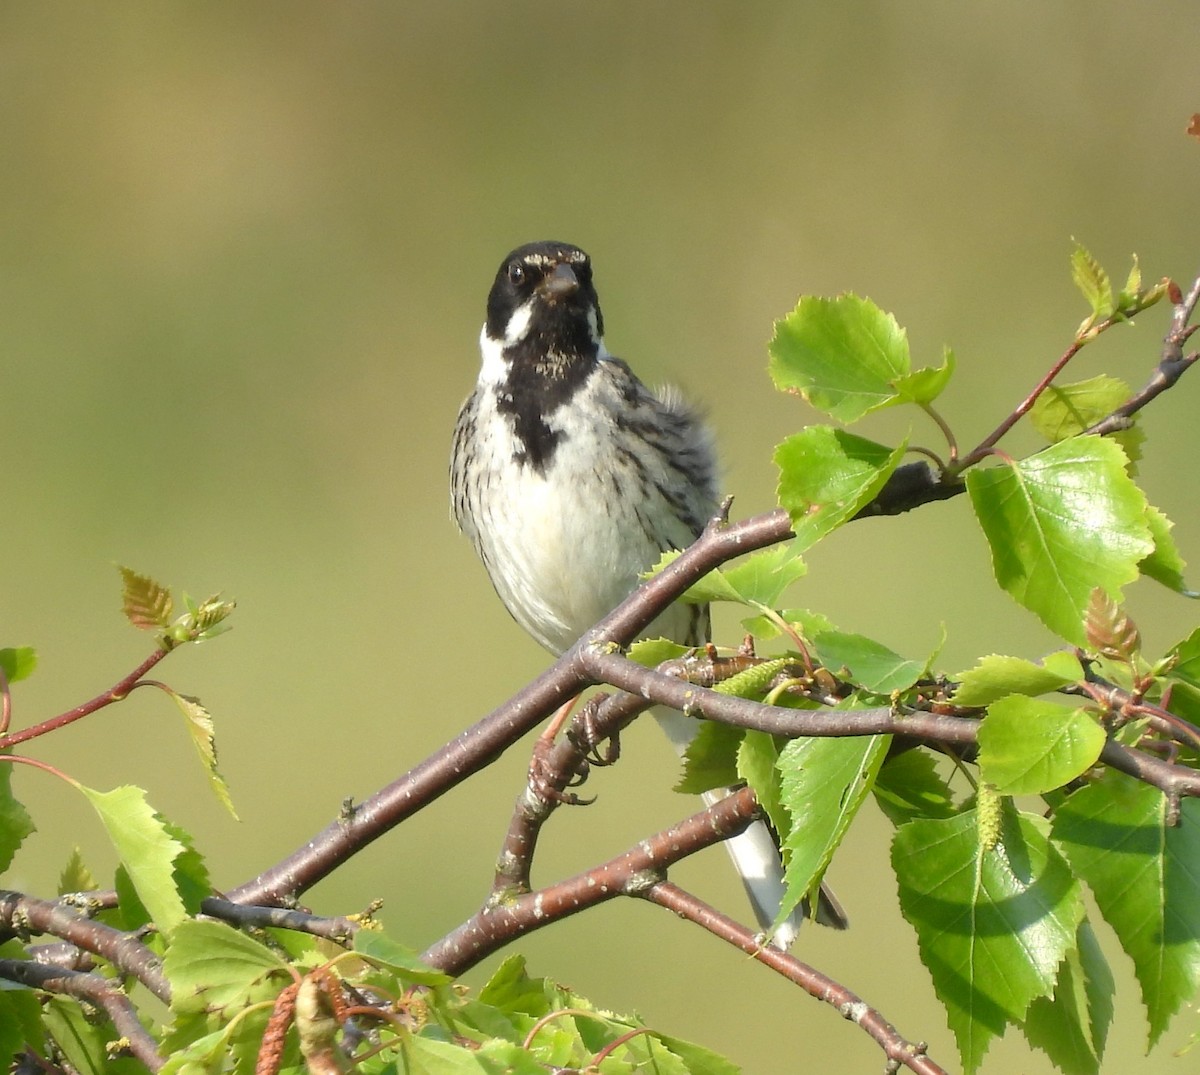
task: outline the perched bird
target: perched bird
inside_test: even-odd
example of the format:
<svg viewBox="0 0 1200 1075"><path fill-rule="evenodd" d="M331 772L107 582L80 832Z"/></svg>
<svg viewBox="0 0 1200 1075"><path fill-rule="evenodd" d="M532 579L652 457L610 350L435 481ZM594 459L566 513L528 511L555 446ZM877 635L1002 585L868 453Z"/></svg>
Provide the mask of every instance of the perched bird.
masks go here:
<svg viewBox="0 0 1200 1075"><path fill-rule="evenodd" d="M666 550L685 548L695 540L717 507L716 462L711 436L698 415L674 390L652 393L604 344L604 325L588 255L571 244L547 241L520 246L505 258L492 284L480 340L482 362L477 385L459 412L453 439L451 485L453 517L481 558L499 596L516 621L545 648L559 655L627 596ZM763 929L773 923L784 890L778 848L766 824L759 822L727 844ZM708 609L679 603L667 609L645 632L692 646L707 640ZM680 753L696 734L696 721L660 708L654 714ZM798 916L775 932L772 943L786 949L800 924ZM818 908L818 920L845 925L835 901Z"/></svg>

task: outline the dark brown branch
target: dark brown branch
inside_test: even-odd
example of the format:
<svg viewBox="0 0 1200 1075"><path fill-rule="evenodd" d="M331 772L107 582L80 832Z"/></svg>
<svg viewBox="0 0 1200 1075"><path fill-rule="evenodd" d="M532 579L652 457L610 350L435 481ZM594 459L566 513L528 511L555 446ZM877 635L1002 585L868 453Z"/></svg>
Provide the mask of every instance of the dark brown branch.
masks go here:
<svg viewBox="0 0 1200 1075"><path fill-rule="evenodd" d="M0 959L0 977L40 990L69 996L95 1004L104 1010L117 1032L127 1043L128 1052L153 1073L164 1067L165 1059L159 1055L156 1042L139 1021L135 1008L118 984L99 975L74 971L23 960Z"/></svg>
<svg viewBox="0 0 1200 1075"><path fill-rule="evenodd" d="M170 986L162 972L160 960L150 949L138 942L133 935L84 917L61 903L44 900L7 890L0 890L0 926L19 936L27 933L50 934L107 960L123 972L134 977L159 999L166 1003L170 1001Z"/></svg>
<svg viewBox="0 0 1200 1075"><path fill-rule="evenodd" d="M787 953L762 943L761 937L670 882L663 881L640 892L641 897L701 926L717 937L732 945L801 987L813 997L834 1007L842 1017L856 1024L878 1043L891 1063L907 1067L920 1075L946 1075L946 1071L927 1055L925 1044L910 1042L903 1038L882 1014L838 982Z"/></svg>
<svg viewBox="0 0 1200 1075"><path fill-rule="evenodd" d="M653 702L666 705L690 715L740 727L790 737L811 736L824 737L881 734L896 734L932 743L964 745L975 744L979 720L926 712L900 713L887 706L856 710L819 709L803 710L770 705L717 692L671 677L596 645L583 652L582 659L591 676Z"/></svg>
<svg viewBox="0 0 1200 1075"><path fill-rule="evenodd" d="M511 898L496 906L486 906L422 954L424 963L457 976L520 936L622 895L639 895L645 887L662 880L669 865L743 831L760 815L757 801L749 788L742 788L710 807L636 845L610 861L545 888Z"/></svg>
<svg viewBox="0 0 1200 1075"><path fill-rule="evenodd" d="M1089 428L1086 432L1097 435L1105 435L1128 427L1130 418L1159 395L1173 387L1179 379L1200 357L1200 351L1185 355L1182 348L1200 326L1190 326L1189 322L1200 299L1200 275L1191 285L1187 294L1174 304L1172 318L1164 340L1160 361L1143 388L1113 412Z"/></svg>
<svg viewBox="0 0 1200 1075"><path fill-rule="evenodd" d="M280 928L317 936L343 946L349 945L360 926L358 922L345 917L325 917L298 910L266 906L253 906L238 904L222 898L212 897L202 900L201 913L239 927Z"/></svg>
<svg viewBox="0 0 1200 1075"><path fill-rule="evenodd" d="M493 886L493 901L529 891L532 859L542 827L559 804L581 802L568 797L567 789L585 780L589 766L588 757L606 740L613 739L651 703L623 692L615 695L603 694L593 697L573 719L567 733L547 748L536 747L528 784L517 800L497 863Z"/></svg>

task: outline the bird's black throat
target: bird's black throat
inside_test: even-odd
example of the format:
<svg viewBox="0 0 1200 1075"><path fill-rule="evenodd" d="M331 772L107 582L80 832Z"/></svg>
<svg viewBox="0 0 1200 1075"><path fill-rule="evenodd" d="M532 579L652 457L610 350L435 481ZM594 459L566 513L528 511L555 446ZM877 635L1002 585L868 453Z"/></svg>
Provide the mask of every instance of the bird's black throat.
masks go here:
<svg viewBox="0 0 1200 1075"><path fill-rule="evenodd" d="M550 426L549 420L561 407L568 406L596 368L599 350L585 324L582 332L547 334L535 331L504 349L508 377L497 387L497 410L510 419L519 446L514 455L514 463L531 467L538 473L545 473L564 434Z"/></svg>

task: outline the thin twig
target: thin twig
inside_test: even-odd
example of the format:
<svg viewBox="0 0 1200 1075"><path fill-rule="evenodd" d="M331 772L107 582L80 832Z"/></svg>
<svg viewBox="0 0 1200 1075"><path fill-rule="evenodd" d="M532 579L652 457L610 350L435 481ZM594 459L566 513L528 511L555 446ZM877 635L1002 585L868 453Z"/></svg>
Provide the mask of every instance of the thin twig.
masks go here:
<svg viewBox="0 0 1200 1075"><path fill-rule="evenodd" d="M323 938L344 946L349 944L360 927L360 923L348 917L325 917L294 909L276 907L252 906L235 903L223 898L210 897L203 900L200 908L202 913L240 927L279 928L300 932Z"/></svg>
<svg viewBox="0 0 1200 1075"><path fill-rule="evenodd" d="M816 999L831 1005L846 1019L856 1024L880 1045L888 1059L922 1075L946 1075L946 1071L926 1054L926 1045L905 1040L881 1013L840 983L784 951L762 944L761 937L670 882L662 881L643 890L641 897L697 924L798 985Z"/></svg>
<svg viewBox="0 0 1200 1075"><path fill-rule="evenodd" d="M107 690L88 701L70 710L32 726L0 737L0 750L6 750L28 740L57 730L126 697L137 682L168 654L168 650L160 648L151 653L138 667Z"/></svg>

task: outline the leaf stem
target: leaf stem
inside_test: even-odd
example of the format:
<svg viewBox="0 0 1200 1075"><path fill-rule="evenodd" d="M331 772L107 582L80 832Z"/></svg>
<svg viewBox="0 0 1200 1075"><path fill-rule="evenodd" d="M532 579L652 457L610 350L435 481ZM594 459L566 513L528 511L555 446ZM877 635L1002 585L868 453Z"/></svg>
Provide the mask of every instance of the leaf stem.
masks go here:
<svg viewBox="0 0 1200 1075"><path fill-rule="evenodd" d="M72 709L27 728L0 737L0 750L5 750L26 741L57 730L115 702L122 701L138 683L170 651L158 647L134 670L103 693Z"/></svg>

